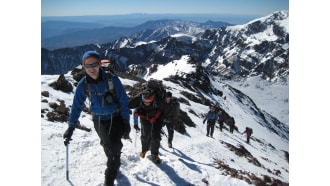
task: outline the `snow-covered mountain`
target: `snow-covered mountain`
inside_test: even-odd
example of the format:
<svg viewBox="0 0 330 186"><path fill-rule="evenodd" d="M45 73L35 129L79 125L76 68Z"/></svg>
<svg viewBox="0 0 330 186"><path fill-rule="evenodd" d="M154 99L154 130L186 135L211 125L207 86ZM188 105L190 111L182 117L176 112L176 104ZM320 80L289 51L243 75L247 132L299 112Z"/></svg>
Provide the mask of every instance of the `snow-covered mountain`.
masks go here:
<svg viewBox="0 0 330 186"><path fill-rule="evenodd" d="M139 32L135 37L122 37L111 43L105 44L88 45L79 47L61 49L50 51L46 49L42 49L42 74L58 74L65 73L76 66L80 63L80 56L87 50L95 50L102 54L104 58L114 57L119 64L121 70L128 70L130 65L140 65L148 67L153 64L166 64L174 60L178 60L185 55L189 55L192 63L203 66L208 73L229 78L234 78L237 76L248 77L252 75L262 75L263 78L272 80L287 76L289 65L289 32L288 23L289 15L288 11L279 11L265 17L253 20L243 25L229 26L225 26L215 29L207 29L200 33L201 26L197 28L181 23L173 23L174 27L166 26L150 31ZM171 36L162 38L163 34Z"/></svg>
<svg viewBox="0 0 330 186"><path fill-rule="evenodd" d="M157 21L149 21L137 27L136 29L138 28L143 31L134 34L129 38L133 38L138 41L150 42L151 41L157 41L175 34L182 33L193 36L197 36L204 32L207 29L220 28L218 27L225 26L230 26L231 24L223 22L214 22L210 21L203 23L192 22L188 21L176 20L161 20Z"/></svg>
<svg viewBox="0 0 330 186"><path fill-rule="evenodd" d="M229 26L204 35L205 38L212 39L214 44L209 55L205 61L206 68L210 70L214 74L226 74L228 71L228 67L237 74L244 76L248 76L256 74L261 74L265 77L270 79L284 77L288 74L289 66L289 11L280 11L273 14L254 20L243 25Z"/></svg>
<svg viewBox="0 0 330 186"><path fill-rule="evenodd" d="M164 160L161 165L156 165L147 158L141 159L138 154L142 150L139 136L133 129L130 135L132 141L123 141L124 145L121 162L120 173L116 182L117 185L240 185L289 185L289 166L288 81L266 81L260 76L247 77L239 80L223 80L217 76L209 75L208 80L210 91L206 92L199 88L198 82L191 84L197 76L200 67L190 63L191 59L187 55L182 58L163 65L158 65L157 70L152 73L145 73L143 77L146 81L151 78L162 79L163 83L174 96L179 98L181 111L187 115L196 126L190 126L185 122L185 133L175 132L174 136L173 149L168 148L166 137L162 137L160 152L160 158ZM99 140L94 130L88 133L80 130L75 130L69 152L70 182L66 181L65 176L66 169L65 165L66 159L65 149L62 136L67 127L67 123L56 121L60 119L65 119L72 103L76 81L71 71L62 76L54 75L41 75L41 136L42 140L41 149L41 185L101 185L104 179L105 157L103 150L99 144ZM237 129L232 135L227 128L221 132L216 127L213 139L206 136L206 126L202 123L204 114L208 111L208 106L210 102L216 103L231 116L235 118ZM246 137L241 134L246 126L253 127L253 136L249 145L245 142ZM89 114L83 112L79 121L91 129L93 125ZM67 82L67 91L54 90L54 82L59 80ZM138 82L121 76L121 81L125 85L127 92ZM53 118L53 122L49 118L58 113L62 113L63 118ZM134 120L131 116L131 125Z"/></svg>

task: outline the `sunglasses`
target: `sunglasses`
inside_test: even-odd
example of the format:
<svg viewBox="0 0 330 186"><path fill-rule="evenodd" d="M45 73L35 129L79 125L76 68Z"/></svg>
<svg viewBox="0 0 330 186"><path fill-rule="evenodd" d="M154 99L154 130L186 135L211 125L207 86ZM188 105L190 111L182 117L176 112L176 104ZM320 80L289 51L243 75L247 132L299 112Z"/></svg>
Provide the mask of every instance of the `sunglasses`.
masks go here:
<svg viewBox="0 0 330 186"><path fill-rule="evenodd" d="M86 69L87 68L93 68L98 67L99 63L99 62L96 61L96 62L90 64L86 64L84 65Z"/></svg>

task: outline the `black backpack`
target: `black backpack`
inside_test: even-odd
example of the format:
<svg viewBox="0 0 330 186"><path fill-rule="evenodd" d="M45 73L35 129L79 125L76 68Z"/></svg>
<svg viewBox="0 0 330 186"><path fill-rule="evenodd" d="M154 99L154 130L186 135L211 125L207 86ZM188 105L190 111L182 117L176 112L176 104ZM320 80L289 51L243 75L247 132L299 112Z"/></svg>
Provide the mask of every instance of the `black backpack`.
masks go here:
<svg viewBox="0 0 330 186"><path fill-rule="evenodd" d="M157 107L163 103L164 101L166 91L165 88L162 83L162 80L152 79L151 79L146 82L143 83L142 86L138 88L137 94L129 98L129 109L133 109L139 107L141 102L141 96L142 94L149 95L153 95L155 96L154 100L155 99L154 103L157 103Z"/></svg>
<svg viewBox="0 0 330 186"><path fill-rule="evenodd" d="M110 73L115 74L118 70L116 60L113 58L109 58L111 59L102 59L101 62L101 68L108 73Z"/></svg>
<svg viewBox="0 0 330 186"><path fill-rule="evenodd" d="M147 81L143 86L144 89L150 89L155 96L157 101L159 101L164 100L166 92L166 91L162 83L162 80L151 79Z"/></svg>
<svg viewBox="0 0 330 186"><path fill-rule="evenodd" d="M178 111L180 108L180 104L177 98L176 97L172 97L171 99L171 103L174 105L176 110Z"/></svg>

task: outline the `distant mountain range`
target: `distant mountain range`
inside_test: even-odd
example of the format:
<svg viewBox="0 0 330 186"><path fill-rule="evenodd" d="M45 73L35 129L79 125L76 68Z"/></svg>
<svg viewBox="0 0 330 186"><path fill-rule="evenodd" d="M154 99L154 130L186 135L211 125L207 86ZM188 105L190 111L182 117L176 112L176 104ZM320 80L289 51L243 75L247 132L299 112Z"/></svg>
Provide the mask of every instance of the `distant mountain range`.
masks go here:
<svg viewBox="0 0 330 186"><path fill-rule="evenodd" d="M289 11L279 11L270 15L256 19L242 25L227 26L217 22L196 23L178 20L168 20L150 21L138 26L134 27L138 32L131 33L131 37L121 37L112 42L104 44L92 44L69 48L62 48L51 51L42 47L41 64L41 68L42 74L59 74L64 73L80 64L82 54L87 50L95 50L101 53L104 58L115 58L121 71L130 71L129 65L141 65L145 67L149 67L155 64L165 64L178 59L185 55L189 56L192 64L201 65L206 72L229 78L237 76L261 75L266 79L270 79L287 76L289 72L289 34L288 29ZM208 28L213 26L218 28Z"/></svg>
<svg viewBox="0 0 330 186"><path fill-rule="evenodd" d="M142 24L132 27L125 27L105 26L99 23L65 22L67 21L48 21L42 23L41 46L50 50L58 49L63 48L80 46L90 44L103 44L107 43L112 42L121 37L134 37L134 33L145 33L162 28L167 28L168 32L164 32L160 33L155 37L150 36L148 37L154 40L158 40L171 34L176 33L188 33L192 31L196 32L197 30L200 32L206 29L214 28L218 28L224 26L233 25L225 22L220 22L208 21L204 23L200 23L188 21L165 19L167 20L148 21ZM143 37L139 39L146 41L150 41Z"/></svg>
<svg viewBox="0 0 330 186"><path fill-rule="evenodd" d="M198 23L206 22L210 20L223 22L227 22L233 24L243 24L257 18L265 15L240 15L234 14L236 15L230 14L156 14L136 13L131 14L115 15L97 15L75 16L42 16L41 19L42 24L49 21L58 21L78 23L91 23L103 25L103 27L107 27L111 26L116 27L133 27L144 23L151 20L176 19L185 21L200 22Z"/></svg>

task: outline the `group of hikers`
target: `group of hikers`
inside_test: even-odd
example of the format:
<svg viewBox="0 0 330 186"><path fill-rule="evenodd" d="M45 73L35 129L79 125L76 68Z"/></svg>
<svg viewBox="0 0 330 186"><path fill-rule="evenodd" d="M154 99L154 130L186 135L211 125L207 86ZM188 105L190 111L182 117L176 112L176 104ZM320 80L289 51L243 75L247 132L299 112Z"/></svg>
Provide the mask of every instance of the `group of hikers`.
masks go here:
<svg viewBox="0 0 330 186"><path fill-rule="evenodd" d="M150 149L151 153L151 158L154 163L161 163L159 152L162 126L166 126L168 130L168 147L172 149L172 143L174 131L174 124L178 122L179 104L170 92L165 92L161 95L156 94L147 84L136 96L129 98L124 87L119 78L116 74L102 68L101 57L99 53L95 51L88 51L83 54L81 64L85 74L78 83L75 92L68 122L68 127L63 135L65 147L69 144L75 128L81 128L82 126L79 121L80 114L85 106L85 102L88 97L90 103L89 107L92 117L95 130L100 139L100 143L104 150L107 159L104 184L106 186L112 186L117 176L120 164L121 151L123 147L122 138L129 139L129 135L131 131L130 120L130 109L134 109L134 129L141 132L141 141L142 149L139 155L142 159ZM137 125L140 118L141 128Z"/></svg>
<svg viewBox="0 0 330 186"><path fill-rule="evenodd" d="M205 114L205 118L203 121L203 126L207 120L206 135L206 136L211 137L213 138L214 130L216 122L218 122L220 131L222 132L224 127L224 121L228 126L229 124L229 132L233 134L234 130L236 130L238 131L236 124L235 126L235 121L233 117L230 116L224 111L223 110L217 111L216 105L212 104L211 104L209 108L211 109ZM246 127L244 132L242 132L242 134L246 134L247 139L246 142L249 143L250 138L253 132L252 128L248 127Z"/></svg>
<svg viewBox="0 0 330 186"><path fill-rule="evenodd" d="M162 127L166 126L168 133L168 147L172 148L173 137L175 124L178 123L179 103L175 97L173 97L171 92L167 91L161 91L155 92L150 86L160 86L156 81L154 85L145 84L141 90L135 96L129 97L122 83L117 75L102 68L101 57L99 53L95 51L88 51L83 54L81 63L82 67L85 72L85 76L78 82L74 96L68 123L68 127L63 136L65 147L69 144L75 129L81 127L79 120L80 114L85 106L85 102L88 97L90 103L89 107L92 117L94 127L96 132L100 139L100 143L107 158L104 185L109 186L113 185L120 167L120 163L121 151L123 147L122 138L129 139L129 135L131 131L130 120L130 114L133 115L134 127L136 131L141 133L141 144L142 148L139 154L140 158L145 158L147 152L150 150L151 154L151 160L155 163L161 163L159 155ZM215 121L218 120L220 124L220 130L222 131L224 121L229 125L231 134L234 131L235 121L233 117L226 118L226 112L215 112L215 106L212 105L203 122L207 121L207 136L213 137ZM140 128L137 120L140 119ZM135 111L131 113L131 109Z"/></svg>

